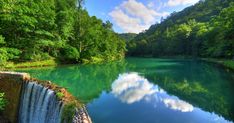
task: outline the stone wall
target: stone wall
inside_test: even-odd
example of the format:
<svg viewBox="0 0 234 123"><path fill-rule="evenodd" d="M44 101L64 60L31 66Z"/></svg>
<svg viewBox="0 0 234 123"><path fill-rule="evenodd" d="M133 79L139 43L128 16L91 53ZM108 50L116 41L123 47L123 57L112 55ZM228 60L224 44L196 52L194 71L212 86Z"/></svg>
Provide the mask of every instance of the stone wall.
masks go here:
<svg viewBox="0 0 234 123"><path fill-rule="evenodd" d="M4 72L0 72L0 92L4 92L5 94L5 98L7 99L7 103L6 108L3 113L7 118L10 122L14 123L17 122L17 117L19 105L20 99L21 90L22 84L25 79L29 79L31 77L28 74L24 73L18 73Z"/></svg>

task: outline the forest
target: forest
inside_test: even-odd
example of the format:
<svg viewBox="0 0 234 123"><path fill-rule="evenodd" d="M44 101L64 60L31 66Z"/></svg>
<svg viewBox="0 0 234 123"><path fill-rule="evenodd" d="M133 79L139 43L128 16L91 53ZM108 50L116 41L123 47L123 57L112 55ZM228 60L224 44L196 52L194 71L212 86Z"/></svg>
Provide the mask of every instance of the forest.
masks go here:
<svg viewBox="0 0 234 123"><path fill-rule="evenodd" d="M130 40L127 44L128 54L130 56L158 57L162 57L166 56L168 57L175 56L196 57L226 59L234 59L234 2L231 0L203 0L194 5L184 9L180 12L175 12L161 22L151 26L149 29L139 34L134 38Z"/></svg>
<svg viewBox="0 0 234 123"><path fill-rule="evenodd" d="M109 21L103 22L94 16L90 16L87 11L83 8L84 0L47 0L46 2L41 0L1 0L0 7L0 66L4 66L10 62L18 63L23 62L31 62L49 60L55 60L64 63L77 63L92 62L109 61L122 58L124 57L125 50L125 42L112 30L112 25Z"/></svg>

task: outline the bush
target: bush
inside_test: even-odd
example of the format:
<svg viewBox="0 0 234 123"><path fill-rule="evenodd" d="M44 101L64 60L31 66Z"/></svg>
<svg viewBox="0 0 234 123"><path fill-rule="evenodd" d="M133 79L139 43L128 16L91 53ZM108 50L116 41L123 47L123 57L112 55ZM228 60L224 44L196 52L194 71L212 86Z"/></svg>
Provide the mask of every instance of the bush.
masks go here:
<svg viewBox="0 0 234 123"><path fill-rule="evenodd" d="M24 53L23 55L23 59L31 61L40 61L49 60L53 58L47 53L39 52L35 53L32 52L28 53Z"/></svg>
<svg viewBox="0 0 234 123"><path fill-rule="evenodd" d="M68 46L65 47L62 51L63 58L70 60L77 61L78 61L78 60L80 56L79 51L74 47L68 45Z"/></svg>
<svg viewBox="0 0 234 123"><path fill-rule="evenodd" d="M20 51L16 49L12 48L8 48L2 47L4 48L0 48L0 66L4 66L8 60L14 59L19 57L18 56L20 53Z"/></svg>

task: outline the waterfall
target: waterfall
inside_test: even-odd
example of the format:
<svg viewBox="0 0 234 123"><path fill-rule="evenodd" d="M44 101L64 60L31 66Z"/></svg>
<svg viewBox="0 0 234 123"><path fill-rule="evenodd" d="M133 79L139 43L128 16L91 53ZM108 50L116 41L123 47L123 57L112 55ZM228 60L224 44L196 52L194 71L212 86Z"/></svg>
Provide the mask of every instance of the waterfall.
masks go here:
<svg viewBox="0 0 234 123"><path fill-rule="evenodd" d="M24 82L23 86L22 87L21 97L19 113L19 117L18 119L19 123L60 123L61 118L61 114L63 103L57 99L56 95L55 95L54 91L53 91L34 82Z"/></svg>

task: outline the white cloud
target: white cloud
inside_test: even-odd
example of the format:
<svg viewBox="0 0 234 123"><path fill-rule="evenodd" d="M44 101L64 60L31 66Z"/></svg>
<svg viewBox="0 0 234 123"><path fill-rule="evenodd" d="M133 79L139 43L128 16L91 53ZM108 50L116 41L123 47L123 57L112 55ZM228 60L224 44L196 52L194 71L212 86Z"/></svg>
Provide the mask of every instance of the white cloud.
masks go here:
<svg viewBox="0 0 234 123"><path fill-rule="evenodd" d="M161 92L159 89L155 88L153 84L149 83L148 80L140 76L136 73L127 73L119 75L119 77L117 80L116 79L112 85L112 93L117 97L123 102L130 104L134 103L135 102L139 101L145 98L146 97L156 93L157 92Z"/></svg>
<svg viewBox="0 0 234 123"><path fill-rule="evenodd" d="M174 109L172 110L177 110L183 112L192 112L194 108L193 107L192 105L184 101L177 99L172 99L166 98L164 99L163 100L164 104L169 108Z"/></svg>
<svg viewBox="0 0 234 123"><path fill-rule="evenodd" d="M131 32L138 33L138 32L147 28L146 26L140 24L141 22L142 21L138 18L134 18L130 17L126 14L120 9L116 9L110 13L111 16L116 23L118 27L119 26L122 30L123 28L124 32Z"/></svg>
<svg viewBox="0 0 234 123"><path fill-rule="evenodd" d="M167 6L172 6L185 5L194 4L198 2L200 0L170 0L167 2Z"/></svg>
<svg viewBox="0 0 234 123"><path fill-rule="evenodd" d="M152 1L148 3L147 6L147 7L151 8L155 7L154 1L153 3Z"/></svg>
<svg viewBox="0 0 234 123"><path fill-rule="evenodd" d="M194 107L190 104L186 102L181 100L178 98L173 96L169 96L163 89L161 89L156 85L152 84L145 78L138 75L138 73L125 73L119 75L118 79L115 80L112 85L112 93L123 102L129 104L131 104L140 101L144 99L147 102L151 102L155 97L155 101L157 102L153 102L153 104L157 104L161 102L168 108L179 111L184 112L192 112L194 109Z"/></svg>
<svg viewBox="0 0 234 123"><path fill-rule="evenodd" d="M156 10L152 9L151 8L146 6L142 3L138 2L135 0L127 0L129 1L124 1L122 4L117 7L112 11L109 14L117 25L125 32L139 33L140 32L149 28L152 24L156 23L156 20L163 16L165 17L166 16L170 14L166 12L164 12L160 13L155 11Z"/></svg>

